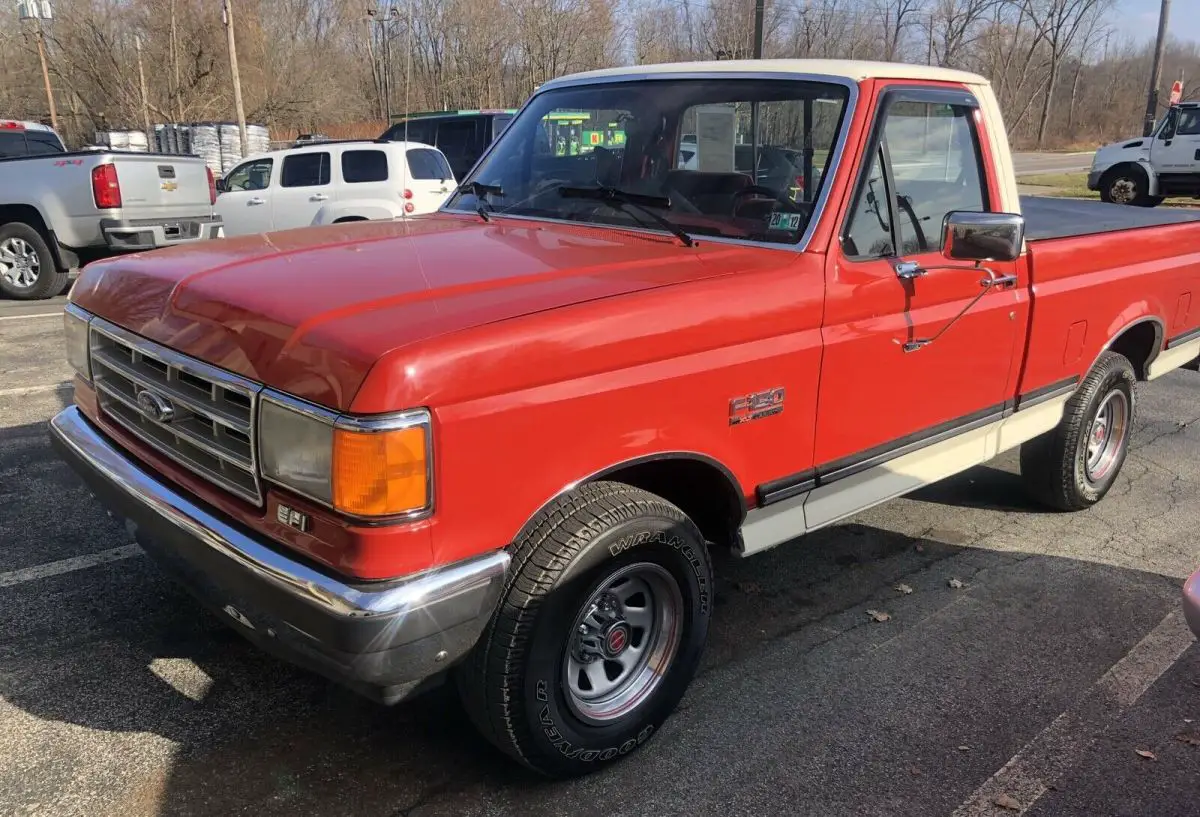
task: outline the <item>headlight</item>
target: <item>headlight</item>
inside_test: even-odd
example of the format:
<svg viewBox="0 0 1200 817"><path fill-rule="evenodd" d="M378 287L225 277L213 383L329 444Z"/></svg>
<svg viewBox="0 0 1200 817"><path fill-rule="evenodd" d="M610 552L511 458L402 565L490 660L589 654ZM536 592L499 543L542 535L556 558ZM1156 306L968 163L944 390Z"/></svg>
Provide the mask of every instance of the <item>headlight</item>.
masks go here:
<svg viewBox="0 0 1200 817"><path fill-rule="evenodd" d="M84 380L91 382L91 377L89 357L89 322L91 317L88 313L74 305L69 303L64 310L64 331L67 361L71 366Z"/></svg>
<svg viewBox="0 0 1200 817"><path fill-rule="evenodd" d="M417 515L431 509L432 501L430 414L422 409L383 417L361 418L342 415L268 396L262 400L259 411L260 459L264 477L348 516L374 519Z"/></svg>

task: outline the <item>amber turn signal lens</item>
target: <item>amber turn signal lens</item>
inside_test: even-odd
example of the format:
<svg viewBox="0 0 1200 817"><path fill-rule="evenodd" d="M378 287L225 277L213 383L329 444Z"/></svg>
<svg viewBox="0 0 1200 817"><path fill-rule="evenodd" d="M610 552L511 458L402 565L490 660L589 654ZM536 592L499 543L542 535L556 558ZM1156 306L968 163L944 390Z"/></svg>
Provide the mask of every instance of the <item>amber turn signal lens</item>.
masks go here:
<svg viewBox="0 0 1200 817"><path fill-rule="evenodd" d="M333 446L333 505L338 511L357 516L384 517L419 511L428 507L429 501L427 433L423 425L394 430L368 432L335 428Z"/></svg>

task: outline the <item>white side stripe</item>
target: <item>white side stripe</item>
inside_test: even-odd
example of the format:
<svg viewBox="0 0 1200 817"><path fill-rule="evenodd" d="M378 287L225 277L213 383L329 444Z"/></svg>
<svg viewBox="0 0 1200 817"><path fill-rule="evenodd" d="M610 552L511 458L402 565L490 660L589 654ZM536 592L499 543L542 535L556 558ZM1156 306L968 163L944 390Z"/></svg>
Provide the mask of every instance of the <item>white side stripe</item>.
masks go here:
<svg viewBox="0 0 1200 817"><path fill-rule="evenodd" d="M805 494L749 512L743 525L740 555L745 556L770 548L977 465L987 462L999 454L1053 429L1060 422L1070 394L1065 394L979 428L968 431L908 453L857 474L818 487Z"/></svg>
<svg viewBox="0 0 1200 817"><path fill-rule="evenodd" d="M125 559L142 554L142 549L137 544L130 544L87 555L65 559L45 564L0 574L0 588L12 586L35 580L71 572Z"/></svg>

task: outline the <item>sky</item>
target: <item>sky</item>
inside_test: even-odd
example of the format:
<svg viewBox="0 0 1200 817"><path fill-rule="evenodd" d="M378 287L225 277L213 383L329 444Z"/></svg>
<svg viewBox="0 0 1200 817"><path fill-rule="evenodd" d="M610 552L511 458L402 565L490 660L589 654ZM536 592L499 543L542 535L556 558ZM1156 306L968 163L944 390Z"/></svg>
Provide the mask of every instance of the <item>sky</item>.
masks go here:
<svg viewBox="0 0 1200 817"><path fill-rule="evenodd" d="M1156 36L1161 0L1118 0L1118 9L1128 14L1130 26L1127 31L1140 39L1152 39ZM1172 0L1170 9L1168 35L1181 40L1192 40L1200 42L1200 0Z"/></svg>

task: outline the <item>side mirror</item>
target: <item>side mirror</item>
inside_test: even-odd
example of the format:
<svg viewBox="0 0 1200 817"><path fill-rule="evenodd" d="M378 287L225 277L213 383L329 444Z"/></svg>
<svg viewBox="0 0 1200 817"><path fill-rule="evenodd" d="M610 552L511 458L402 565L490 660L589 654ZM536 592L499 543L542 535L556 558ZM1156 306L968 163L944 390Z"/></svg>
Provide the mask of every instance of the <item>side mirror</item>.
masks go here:
<svg viewBox="0 0 1200 817"><path fill-rule="evenodd" d="M1024 243L1025 222L1022 216L1017 214L964 211L954 211L947 215L944 224L943 256L950 260L978 262L993 261L1012 261L1019 257Z"/></svg>
<svg viewBox="0 0 1200 817"><path fill-rule="evenodd" d="M228 192L228 186L226 180L223 178L219 178L215 180L215 190L220 193Z"/></svg>

